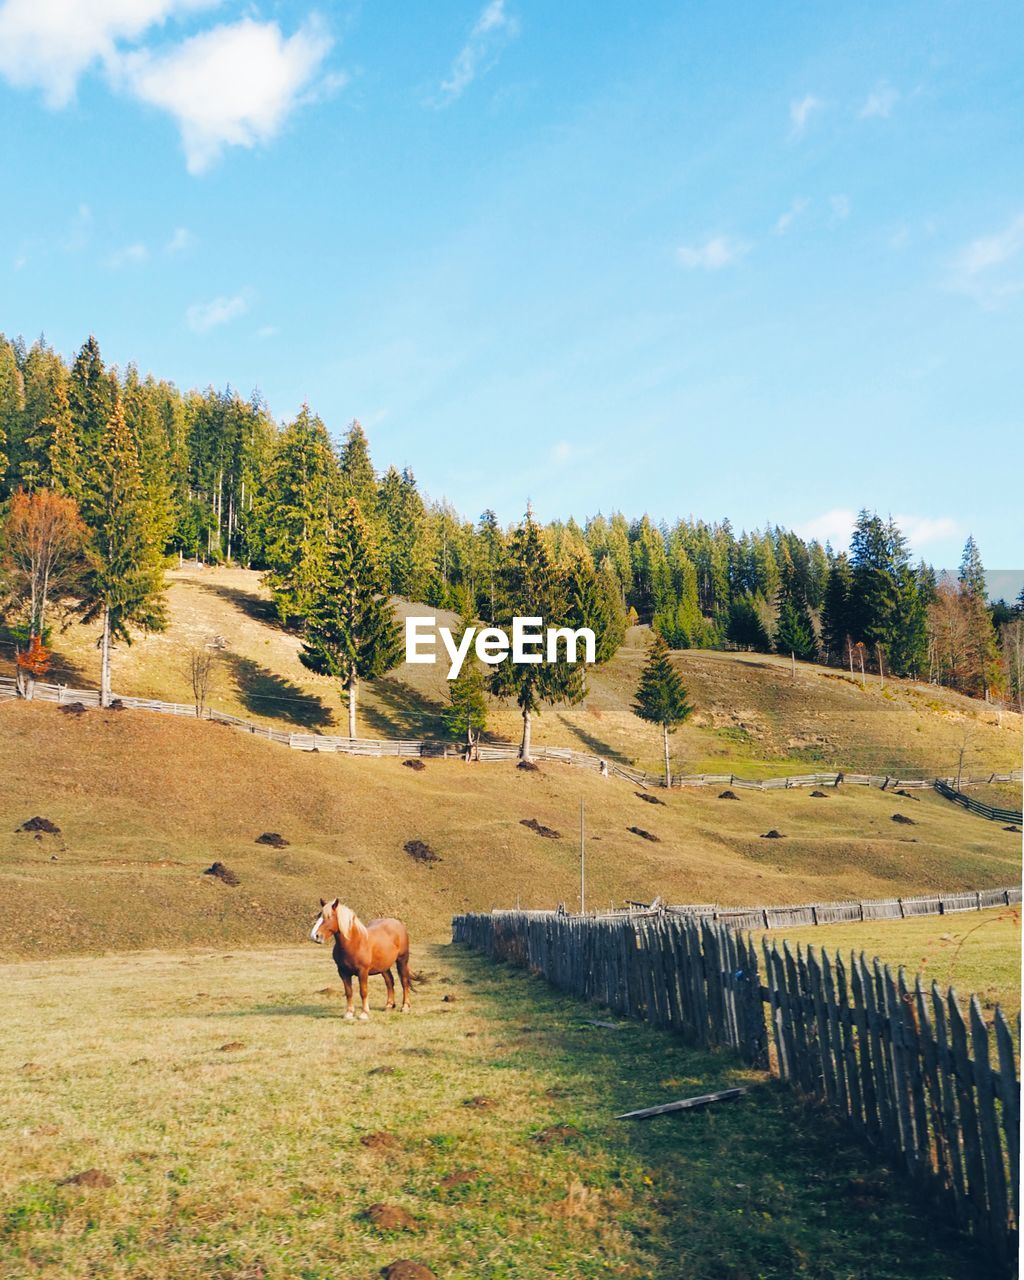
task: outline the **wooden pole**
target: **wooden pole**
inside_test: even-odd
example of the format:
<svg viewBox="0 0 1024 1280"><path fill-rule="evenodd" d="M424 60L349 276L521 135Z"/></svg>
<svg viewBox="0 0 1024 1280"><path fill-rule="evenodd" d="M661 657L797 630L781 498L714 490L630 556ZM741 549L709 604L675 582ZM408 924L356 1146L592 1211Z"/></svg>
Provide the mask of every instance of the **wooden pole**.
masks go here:
<svg viewBox="0 0 1024 1280"><path fill-rule="evenodd" d="M585 801L581 796L580 803L580 914L585 915Z"/></svg>

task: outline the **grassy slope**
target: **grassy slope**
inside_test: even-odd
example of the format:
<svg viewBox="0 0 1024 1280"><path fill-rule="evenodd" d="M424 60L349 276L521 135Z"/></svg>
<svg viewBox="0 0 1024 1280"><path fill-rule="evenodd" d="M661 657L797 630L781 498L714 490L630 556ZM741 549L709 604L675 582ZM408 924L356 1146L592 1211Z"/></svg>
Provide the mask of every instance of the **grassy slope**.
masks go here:
<svg viewBox="0 0 1024 1280"><path fill-rule="evenodd" d="M380 980L374 979L372 1022L342 1024L330 959L312 946L271 951L166 953L0 967L6 1013L0 1068L5 1104L0 1122L0 1270L7 1280L167 1280L369 1280L399 1256L421 1260L442 1280L538 1280L544 1276L686 1276L691 1280L820 1280L869 1275L875 1280L979 1280L990 1272L940 1220L929 1216L834 1122L725 1056L700 1053L638 1024L613 1032L584 1024L580 1007L530 978L441 947L413 958L432 978L417 988L412 1015L382 1015ZM635 1106L743 1083L753 1086L740 1101L637 1125L613 1116ZM412 1230L381 1231L365 1215L374 1202L398 1206L413 1218ZM109 1186L60 1185L86 1169L106 1176ZM550 1126L571 1126L560 1141L537 1141Z"/></svg>
<svg viewBox="0 0 1024 1280"><path fill-rule="evenodd" d="M721 801L713 788L671 794L664 805L646 804L623 782L555 764L529 774L510 765L431 761L421 773L393 761L298 753L214 724L137 712L90 711L78 719L47 704L0 703L0 873L5 910L0 916L0 953L8 956L142 947L293 940L304 935L319 894L339 894L365 916L394 912L407 918L416 935L443 938L452 912L521 902L525 906L576 905L578 888L576 832L580 797L587 803L589 905L602 905L628 898L746 904L838 899L1012 883L1019 876L1019 838L930 794L917 801L854 787L815 800L805 791L743 794L739 802ZM63 835L36 837L13 829L37 813L59 824ZM402 848L410 839L426 840L443 859L434 865L416 864ZM235 889L200 873L217 858L242 877ZM292 844L282 852L253 843L263 831L280 831ZM544 839L519 824L531 818L564 833L560 840ZM627 831L634 824L661 837L653 844ZM897 810L912 816L914 827L891 822ZM784 833L783 841L758 838L772 827Z"/></svg>
<svg viewBox="0 0 1024 1280"><path fill-rule="evenodd" d="M993 709L931 686L869 678L866 689L843 673L799 663L794 681L789 661L773 656L689 651L675 655L698 712L672 741L677 767L689 772L737 771L757 775L836 766L856 771L955 772L958 741L966 724L972 733L966 767L976 772L1015 767L1020 757L1021 716L1005 712L1001 728ZM175 701L191 701L182 658L187 646L220 637L224 646L213 705L258 720L344 733L345 712L335 683L309 673L298 660L299 639L278 627L257 573L240 569L191 569L170 573L168 599L171 626L165 634L140 637L114 656L114 683L119 691ZM581 706L549 708L536 722L536 741L574 747L659 769L660 735L633 716L630 707L646 649L647 631L637 627L608 668L592 674L590 695ZM363 692L360 725L364 736L440 736L439 712L446 693L444 666L403 666ZM75 625L54 640L64 681L94 686L99 681L95 628ZM492 734L518 740L520 726L514 707L492 705ZM431 611L399 602L400 613ZM454 626L451 614L440 619Z"/></svg>
<svg viewBox="0 0 1024 1280"><path fill-rule="evenodd" d="M768 932L768 938L787 938L791 945L823 947L832 955L863 952L868 959L878 957L894 970L904 966L912 983L914 973L921 975L924 986L936 982L943 991L951 985L964 1000L974 992L987 1012L999 1004L1013 1025L1021 1009L1021 910L1018 906L944 916L934 916L898 921L881 921Z"/></svg>

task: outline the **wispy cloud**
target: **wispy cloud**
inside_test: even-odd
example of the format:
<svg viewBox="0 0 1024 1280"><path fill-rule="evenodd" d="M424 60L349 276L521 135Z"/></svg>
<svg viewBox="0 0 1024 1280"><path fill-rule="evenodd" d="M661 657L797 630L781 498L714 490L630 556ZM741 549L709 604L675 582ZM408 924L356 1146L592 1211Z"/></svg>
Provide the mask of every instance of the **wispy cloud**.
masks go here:
<svg viewBox="0 0 1024 1280"><path fill-rule="evenodd" d="M863 119L872 118L888 118L901 96L899 91L884 82L880 82L867 96L858 113L859 117Z"/></svg>
<svg viewBox="0 0 1024 1280"><path fill-rule="evenodd" d="M507 12L505 0L489 0L480 14L465 43L455 59L447 78L441 83L435 105L444 106L459 98L473 81L491 67L503 47L519 33L518 19Z"/></svg>
<svg viewBox="0 0 1024 1280"><path fill-rule="evenodd" d="M119 269L128 266L140 265L148 259L149 253L147 246L141 242L134 242L120 248L109 255L106 260L106 265L113 269Z"/></svg>
<svg viewBox="0 0 1024 1280"><path fill-rule="evenodd" d="M718 270L735 264L749 252L751 247L750 243L724 235L719 235L710 238L702 244L677 247L676 258L680 265L688 269Z"/></svg>
<svg viewBox="0 0 1024 1280"><path fill-rule="evenodd" d="M234 296L219 296L207 302L193 304L186 310L186 321L194 333L202 334L228 323L249 311L250 300L247 294L242 293Z"/></svg>
<svg viewBox="0 0 1024 1280"><path fill-rule="evenodd" d="M954 257L949 282L951 287L974 298L979 304L988 308L995 307L1024 290L1024 213L1013 218L1001 231L976 238L963 247Z"/></svg>
<svg viewBox="0 0 1024 1280"><path fill-rule="evenodd" d="M117 81L140 100L168 111L179 125L189 171L195 175L209 169L227 145L251 148L272 139L312 85L332 42L319 23L312 20L290 37L285 37L276 23L245 18L235 23L217 27L161 51L142 50L122 57L117 68Z"/></svg>
<svg viewBox="0 0 1024 1280"><path fill-rule="evenodd" d="M176 254L184 252L195 245L196 238L192 232L184 227L178 227L174 231L164 247L164 252L168 254Z"/></svg>
<svg viewBox="0 0 1024 1280"><path fill-rule="evenodd" d="M934 517L920 516L905 514L896 514L893 519L907 538L912 547L919 549L929 544L959 535L963 531L960 522L950 516Z"/></svg>
<svg viewBox="0 0 1024 1280"><path fill-rule="evenodd" d="M792 202L789 209L779 216L774 227L774 233L780 236L786 234L795 221L807 208L810 201L804 197L797 197Z"/></svg>
<svg viewBox="0 0 1024 1280"><path fill-rule="evenodd" d="M807 94L803 98L791 100L789 109L791 128L791 137L798 138L803 135L813 115L823 109L825 101L812 94Z"/></svg>

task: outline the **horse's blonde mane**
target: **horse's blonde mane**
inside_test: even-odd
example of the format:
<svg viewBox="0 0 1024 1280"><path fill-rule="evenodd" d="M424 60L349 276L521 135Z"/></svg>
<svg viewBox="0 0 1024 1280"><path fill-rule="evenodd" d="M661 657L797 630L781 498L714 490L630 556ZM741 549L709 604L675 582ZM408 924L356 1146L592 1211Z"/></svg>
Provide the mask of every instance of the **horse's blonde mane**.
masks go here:
<svg viewBox="0 0 1024 1280"><path fill-rule="evenodd" d="M347 906L340 903L336 909L336 915L339 933L347 939L351 937L353 933L361 930L365 933L365 926L353 910Z"/></svg>

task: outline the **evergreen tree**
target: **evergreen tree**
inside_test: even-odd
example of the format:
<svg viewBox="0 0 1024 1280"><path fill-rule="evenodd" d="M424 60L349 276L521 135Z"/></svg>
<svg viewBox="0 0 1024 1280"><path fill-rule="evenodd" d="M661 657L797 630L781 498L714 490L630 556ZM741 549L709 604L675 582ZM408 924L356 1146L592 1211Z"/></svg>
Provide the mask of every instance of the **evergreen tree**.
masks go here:
<svg viewBox="0 0 1024 1280"><path fill-rule="evenodd" d="M505 553L505 541L494 511L487 508L481 515L477 525L477 536L481 549L477 593L477 609L481 617L493 622L496 615L498 578Z"/></svg>
<svg viewBox="0 0 1024 1280"><path fill-rule="evenodd" d="M62 382L56 386L54 401L50 415L43 419L42 426L48 440L46 452L46 471L43 478L54 491L81 503L83 492L82 458L78 443L76 429L71 413L66 384Z"/></svg>
<svg viewBox="0 0 1024 1280"><path fill-rule="evenodd" d="M967 540L964 547L959 571L958 580L963 588L982 601L987 600L987 589L985 573L977 543L972 534Z"/></svg>
<svg viewBox="0 0 1024 1280"><path fill-rule="evenodd" d="M108 706L111 695L111 648L118 638L130 645L133 627L149 630L162 630L166 623L163 599L163 563L160 548L154 540L154 525L147 503L137 449L118 398L98 445L96 459L89 475L82 513L90 533L81 611L85 622L101 619L101 705Z"/></svg>
<svg viewBox="0 0 1024 1280"><path fill-rule="evenodd" d="M496 624L511 632L513 617L539 617L542 629L566 624L569 607L565 587L551 561L539 528L529 511L524 520L513 533L500 580ZM507 660L496 665L489 679L490 692L503 699L515 699L524 720L520 754L523 761L530 761L532 719L544 703L578 702L584 694L583 664L570 664L563 658L552 663L544 657L537 663L517 663Z"/></svg>
<svg viewBox="0 0 1024 1280"><path fill-rule="evenodd" d="M4 483L9 461L9 452L14 444L19 422L24 409L24 386L22 374L18 364L15 347L0 333L0 498L13 489Z"/></svg>
<svg viewBox="0 0 1024 1280"><path fill-rule="evenodd" d="M655 633L637 689L633 710L638 717L650 723L657 724L662 728L663 736L666 787L671 787L671 774L669 736L692 714L693 708L689 703L687 691L678 673L672 664L668 647L663 637Z"/></svg>
<svg viewBox="0 0 1024 1280"><path fill-rule="evenodd" d="M481 733L486 729L487 717L487 703L484 670L474 654L470 653L465 660L457 677L448 682L448 705L442 710L442 719L446 729L455 738L465 738L467 744L466 761L470 760ZM460 645L467 629L475 625L472 618L464 615L459 640Z"/></svg>
<svg viewBox="0 0 1024 1280"><path fill-rule="evenodd" d="M853 642L853 621L851 613L852 573L846 553L841 553L831 561L825 590L822 615L822 630L827 660L843 662L849 645Z"/></svg>
<svg viewBox="0 0 1024 1280"><path fill-rule="evenodd" d="M257 516L267 573L266 579L282 622L288 624L302 621L322 584L332 513L335 507L339 481L338 465L324 423L304 405L295 421L280 435L269 465L266 486L259 498Z"/></svg>
<svg viewBox="0 0 1024 1280"><path fill-rule="evenodd" d="M775 638L775 647L779 653L790 654L803 660L810 660L814 655L815 646L813 630L805 607L801 607L788 597L781 606Z"/></svg>
<svg viewBox="0 0 1024 1280"><path fill-rule="evenodd" d="M368 441L364 431L358 420L353 420L346 434L340 453L340 466L343 496L356 498L365 519L372 525L376 519L377 493L377 480L370 456Z"/></svg>
<svg viewBox="0 0 1024 1280"><path fill-rule="evenodd" d="M345 499L327 549L322 572L311 588L305 610L304 645L299 657L310 670L341 680L347 700L349 738L356 738L358 683L384 675L401 661L402 654L397 624L367 524L355 498Z"/></svg>
<svg viewBox="0 0 1024 1280"><path fill-rule="evenodd" d="M96 460L102 439L114 412L117 388L105 370L96 338L91 334L73 361L69 384L69 402L78 438L86 464L90 465Z"/></svg>

